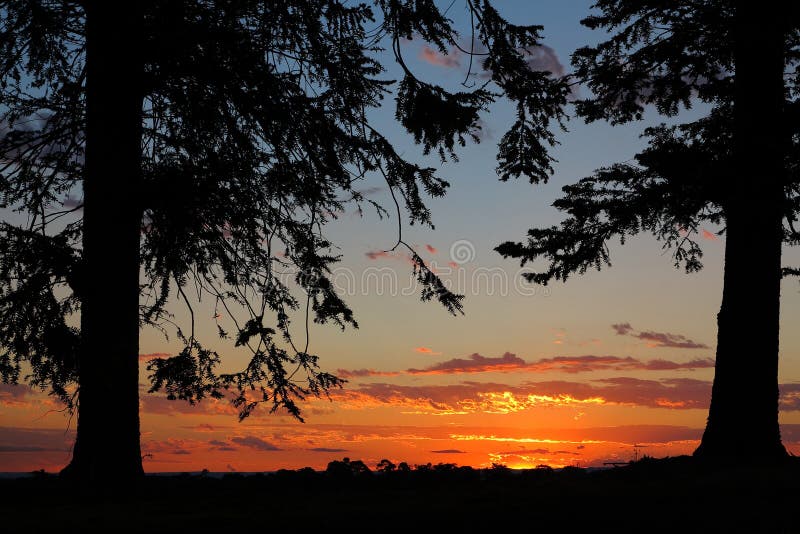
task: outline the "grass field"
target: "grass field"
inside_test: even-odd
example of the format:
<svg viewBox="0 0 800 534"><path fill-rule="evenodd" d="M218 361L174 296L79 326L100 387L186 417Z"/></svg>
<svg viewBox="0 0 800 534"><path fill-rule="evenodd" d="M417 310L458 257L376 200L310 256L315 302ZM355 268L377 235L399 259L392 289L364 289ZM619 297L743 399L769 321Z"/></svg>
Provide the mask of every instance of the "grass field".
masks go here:
<svg viewBox="0 0 800 534"><path fill-rule="evenodd" d="M148 477L135 487L84 489L50 475L0 481L0 532L13 533L129 532L152 533L206 532L492 532L677 532L800 532L800 460L776 466L714 468L695 465L688 457L659 460L644 460L630 466L593 472L580 469L511 471L506 469L476 470L448 465L407 472L376 473L337 471L284 471L267 475L252 475Z"/></svg>

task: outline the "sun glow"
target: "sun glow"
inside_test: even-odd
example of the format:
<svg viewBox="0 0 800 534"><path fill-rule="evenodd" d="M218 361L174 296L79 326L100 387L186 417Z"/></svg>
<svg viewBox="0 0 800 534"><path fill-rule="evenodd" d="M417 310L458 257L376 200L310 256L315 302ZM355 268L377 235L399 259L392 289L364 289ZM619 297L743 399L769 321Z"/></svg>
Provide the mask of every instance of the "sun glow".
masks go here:
<svg viewBox="0 0 800 534"><path fill-rule="evenodd" d="M554 395L556 396L530 394L526 396L520 396L508 391L503 392L494 392L478 393L478 399L471 399L460 401L458 405L470 412L481 412L491 414L505 414L518 412L537 407L558 407L580 405L598 405L605 404L606 400L601 397L593 397L585 399L578 399L566 394Z"/></svg>
<svg viewBox="0 0 800 534"><path fill-rule="evenodd" d="M505 437L493 435L467 434L450 434L450 439L461 441L490 441L501 442L524 443L557 444L573 444L577 445L596 444L604 444L609 442L601 440L561 440L542 438L521 438Z"/></svg>

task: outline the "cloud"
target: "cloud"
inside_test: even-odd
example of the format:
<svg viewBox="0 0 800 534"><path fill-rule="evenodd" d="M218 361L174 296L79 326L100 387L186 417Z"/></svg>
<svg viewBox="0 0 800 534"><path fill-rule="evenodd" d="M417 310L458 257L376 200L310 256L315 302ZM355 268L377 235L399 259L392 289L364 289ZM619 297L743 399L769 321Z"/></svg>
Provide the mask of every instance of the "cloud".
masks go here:
<svg viewBox="0 0 800 534"><path fill-rule="evenodd" d="M230 438L230 441L239 445L253 449L263 451L278 451L282 449L260 438L253 436L246 436L244 437L236 437Z"/></svg>
<svg viewBox="0 0 800 534"><path fill-rule="evenodd" d="M706 349L710 347L703 343L693 341L685 336L678 334L649 331L635 331L629 323L623 323L610 325L617 335L630 336L645 341L648 346L658 348L698 349Z"/></svg>
<svg viewBox="0 0 800 534"><path fill-rule="evenodd" d="M77 208L83 204L83 200L81 199L74 198L68 195L62 202L64 208L72 209Z"/></svg>
<svg viewBox="0 0 800 534"><path fill-rule="evenodd" d="M564 329L560 328L558 329L553 329L553 331L555 338L552 343L555 344L559 345L563 344L565 339L566 339L566 332Z"/></svg>
<svg viewBox="0 0 800 534"><path fill-rule="evenodd" d="M639 332L636 337L643 340L647 341L648 346L666 348L695 349L708 349L708 345L691 340L682 335L649 331Z"/></svg>
<svg viewBox="0 0 800 534"><path fill-rule="evenodd" d="M471 413L508 413L512 411L520 411L530 406L526 395L521 393L520 388L501 384L484 384L466 383L449 385L411 386L380 383L366 384L355 390L336 393L334 397L341 407L365 408L391 406L403 409L404 413L438 415L459 415ZM516 397L526 397L521 403Z"/></svg>
<svg viewBox="0 0 800 534"><path fill-rule="evenodd" d="M456 49L451 49L446 55L426 45L424 45L421 50L419 56L422 60L432 65L448 68L455 68L460 67L460 52Z"/></svg>
<svg viewBox="0 0 800 534"><path fill-rule="evenodd" d="M367 384L355 389L334 392L332 396L341 408L358 409L391 406L401 409L403 413L427 415L460 415L474 413L505 414L520 412L536 408L576 407L608 405L622 405L669 409L706 409L710 398L711 382L685 378L669 378L657 380L646 380L628 377L614 377L585 382L563 381L526 382L519 385L497 383L467 382L445 385L402 385L382 383Z"/></svg>
<svg viewBox="0 0 800 534"><path fill-rule="evenodd" d="M494 139L494 132L490 126L482 118L478 118L476 122L477 129L473 130L473 134L477 135L477 136L481 141L485 141L489 140Z"/></svg>
<svg viewBox="0 0 800 534"><path fill-rule="evenodd" d="M165 359L175 356L175 354L160 352L154 352L156 353L141 354L140 353L138 357L139 361L147 361L158 358Z"/></svg>
<svg viewBox="0 0 800 534"><path fill-rule="evenodd" d="M358 378L376 376L423 375L472 374L487 372L522 372L531 373L560 372L572 374L601 371L666 371L689 370L714 368L715 362L713 358L697 358L682 362L663 359L642 360L631 357L622 357L607 355L558 356L531 361L526 361L512 353L507 352L498 357L486 357L476 353L464 358L455 358L423 368L410 368L404 371L385 371L370 369L360 369L354 370L338 369L336 374L344 378ZM438 354L425 347L418 347L415 351L427 354Z"/></svg>
<svg viewBox="0 0 800 534"><path fill-rule="evenodd" d="M57 451L62 451L66 449L54 449L37 446L17 445L4 445L0 444L0 453L21 453L34 452Z"/></svg>
<svg viewBox="0 0 800 534"><path fill-rule="evenodd" d="M659 371L669 370L690 369L711 368L715 367L715 360L711 358L704 358L700 359L694 359L683 363L660 359L656 359L648 361L643 369Z"/></svg>
<svg viewBox="0 0 800 534"><path fill-rule="evenodd" d="M169 438L165 440L156 440L146 441L142 443L142 450L149 454L166 454L183 456L192 454L192 450L206 447L206 442L192 439L185 439Z"/></svg>
<svg viewBox="0 0 800 534"><path fill-rule="evenodd" d="M433 254L437 254L438 250L433 246L430 244L426 244L425 247L429 253Z"/></svg>
<svg viewBox="0 0 800 534"><path fill-rule="evenodd" d="M617 335L628 335L633 329L630 323L623 323L619 324L612 324L611 327L615 330Z"/></svg>
<svg viewBox="0 0 800 534"><path fill-rule="evenodd" d="M393 253L386 251L367 251L365 254L366 257L371 260L375 260L381 258L389 258L393 257Z"/></svg>
<svg viewBox="0 0 800 534"><path fill-rule="evenodd" d="M193 405L186 401L180 400L169 400L164 395L146 394L140 394L140 408L142 412L153 414L166 415L234 415L238 414L238 410L226 399L221 399L207 398Z"/></svg>
<svg viewBox="0 0 800 534"><path fill-rule="evenodd" d="M370 260L389 259L394 260L413 265L414 263L413 258L407 253L379 250L369 251L365 252L365 256Z"/></svg>
<svg viewBox="0 0 800 534"><path fill-rule="evenodd" d="M413 374L444 374L477 372L496 371L515 369L526 366L526 362L511 353L507 352L498 358L485 357L477 353L474 353L465 359L461 358L457 358L449 360L421 369L408 369L406 373ZM422 352L418 349L415 350Z"/></svg>
<svg viewBox="0 0 800 534"><path fill-rule="evenodd" d="M395 376L401 373L394 371L379 371L372 369L361 368L363 369L350 370L344 369L337 369L336 375L342 378L357 378L375 376Z"/></svg>
<svg viewBox="0 0 800 534"><path fill-rule="evenodd" d="M465 54L462 50L471 50L476 54L485 54L488 50L483 43L476 39L472 44L468 42L462 43L460 47L452 46L445 54L425 44L421 49L419 55L420 59L430 64L440 67L453 69L461 67L465 60ZM537 72L547 72L556 77L562 77L565 73L565 69L556 52L552 47L542 44L518 49L530 70ZM480 57L476 57L472 64L473 68L480 69ZM476 75L482 78L490 78L491 74L484 70Z"/></svg>
<svg viewBox="0 0 800 534"><path fill-rule="evenodd" d="M12 384L0 383L0 405L13 406L21 406L27 403L25 399L33 392L29 386L21 384Z"/></svg>
<svg viewBox="0 0 800 534"><path fill-rule="evenodd" d="M38 155L38 160L46 165L48 161L52 161L57 158L71 157L69 161L79 163L83 162L83 145L73 145L68 138L73 133L63 131L62 124L52 112L37 112L25 117L20 117L16 123L10 124L6 121L0 122L0 140L4 140L8 137L12 137L9 147L3 155L3 161L10 161L29 151L34 145Z"/></svg>
<svg viewBox="0 0 800 534"><path fill-rule="evenodd" d="M233 452L239 450L235 447L231 446L231 444L226 441L218 440L209 440L208 444L212 446L210 449L223 452Z"/></svg>
<svg viewBox="0 0 800 534"><path fill-rule="evenodd" d="M317 447L308 449L307 450L314 452L331 453L348 452L348 449L338 448L320 447Z"/></svg>
<svg viewBox="0 0 800 534"><path fill-rule="evenodd" d="M523 54L523 58L529 69L536 72L548 72L555 77L560 77L564 75L566 71L557 54L553 48L544 44L540 44L527 48L522 48L518 50ZM476 53L486 53L486 47L481 43L476 43L474 48ZM477 75L482 78L487 79L491 77L491 73L485 70Z"/></svg>
<svg viewBox="0 0 800 534"><path fill-rule="evenodd" d="M222 425L213 425L206 423L202 423L197 425L189 426L183 426L183 428L195 431L195 432L206 433L221 432L219 431L227 430L233 428L232 426Z"/></svg>
<svg viewBox="0 0 800 534"><path fill-rule="evenodd" d="M711 382L687 378L671 378L659 380L646 380L629 377L617 377L597 380L602 386L596 389L602 392L607 401L622 404L644 406L654 408L687 409L705 409L710 401L711 387Z"/></svg>
<svg viewBox="0 0 800 534"><path fill-rule="evenodd" d="M552 451L545 448L535 448L533 449L521 448L516 450L489 453L490 461L506 463L510 461L528 466L544 461L550 463L557 458L540 458L544 456L552 457L557 456L581 456L581 453L563 449ZM578 448L583 448L583 445L579 445Z"/></svg>
<svg viewBox="0 0 800 534"><path fill-rule="evenodd" d="M63 428L33 428L11 427L0 427L0 452L12 453L33 452L65 452L70 451L75 438L74 430L65 432Z"/></svg>
<svg viewBox="0 0 800 534"><path fill-rule="evenodd" d="M702 237L707 240L713 241L717 241L718 240L718 236L716 234L709 231L705 229L703 229L701 233Z"/></svg>
<svg viewBox="0 0 800 534"><path fill-rule="evenodd" d="M440 352L436 352L432 349L428 347L422 346L418 347L414 347L414 351L419 353L433 355L439 355L442 353Z"/></svg>
<svg viewBox="0 0 800 534"><path fill-rule="evenodd" d="M434 450L430 451L431 453L438 454L464 454L467 452L462 450L454 449L443 449L441 450Z"/></svg>
<svg viewBox="0 0 800 534"><path fill-rule="evenodd" d="M784 411L800 411L800 383L792 383L790 384L784 384L780 385L780 409Z"/></svg>
<svg viewBox="0 0 800 534"><path fill-rule="evenodd" d="M785 443L791 442L800 443L800 424L781 424L781 434L782 438Z"/></svg>
<svg viewBox="0 0 800 534"><path fill-rule="evenodd" d="M361 195L366 196L376 194L383 191L385 188L381 186L370 186L356 191Z"/></svg>
<svg viewBox="0 0 800 534"><path fill-rule="evenodd" d="M528 372L556 372L577 373L610 370L650 370L654 371L677 370L688 370L714 367L714 360L710 358L695 359L685 362L679 362L661 359L644 361L631 357L605 356L598 355L560 356L545 358L529 362L507 351L501 357L486 357L476 353L464 358L455 358L420 369L413 368L407 369L406 373L415 375L458 374L470 373L519 371Z"/></svg>
<svg viewBox="0 0 800 534"><path fill-rule="evenodd" d="M526 370L535 372L552 371L557 371L569 373L577 373L610 370L651 370L655 371L706 368L714 367L714 360L710 358L691 360L687 362L678 362L660 359L644 361L631 357L603 356L590 355L580 356L560 356L549 358L545 358L526 364Z"/></svg>
<svg viewBox="0 0 800 534"><path fill-rule="evenodd" d="M558 57L554 49L546 45L539 45L534 47L528 48L523 51L526 63L532 71L548 71L556 77L560 77L565 74L565 70Z"/></svg>
<svg viewBox="0 0 800 534"><path fill-rule="evenodd" d="M507 455L530 454L549 454L551 453L549 449L540 448L532 449L521 448L521 449L510 451L500 452L494 453L501 456Z"/></svg>

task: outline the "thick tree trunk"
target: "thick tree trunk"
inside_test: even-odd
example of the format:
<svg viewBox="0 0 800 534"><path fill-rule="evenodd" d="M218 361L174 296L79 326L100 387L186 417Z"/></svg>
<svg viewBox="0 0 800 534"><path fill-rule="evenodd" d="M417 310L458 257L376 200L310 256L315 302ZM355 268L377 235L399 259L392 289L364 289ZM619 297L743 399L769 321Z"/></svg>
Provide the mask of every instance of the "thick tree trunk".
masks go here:
<svg viewBox="0 0 800 534"><path fill-rule="evenodd" d="M87 98L86 162L84 184L83 252L81 329L82 343L80 357L77 437L71 462L62 473L83 480L105 480L128 481L143 474L141 457L138 395L139 275L139 252L141 213L138 196L141 179L141 152L142 100L140 86L142 67L140 52L142 17L137 2L87 1L87 36L86 40Z"/></svg>
<svg viewBox="0 0 800 534"><path fill-rule="evenodd" d="M718 318L718 339L715 375L707 427L695 456L707 459L742 461L762 461L781 458L787 455L781 441L778 420L778 369L784 158L784 141L781 123L784 101L783 68L784 20L777 5L768 7L747 0L738 1L735 26L734 167L730 177L730 195L725 207L726 225L725 271L722 303Z"/></svg>

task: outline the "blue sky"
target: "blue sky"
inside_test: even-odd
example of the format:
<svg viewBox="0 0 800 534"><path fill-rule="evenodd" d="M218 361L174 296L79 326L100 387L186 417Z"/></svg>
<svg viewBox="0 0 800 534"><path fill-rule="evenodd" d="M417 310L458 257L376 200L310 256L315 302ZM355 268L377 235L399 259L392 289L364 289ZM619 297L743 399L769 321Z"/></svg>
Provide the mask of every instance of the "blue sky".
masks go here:
<svg viewBox="0 0 800 534"><path fill-rule="evenodd" d="M535 186L523 179L506 183L496 180L496 143L512 120L510 105L499 101L483 118L490 134L481 144L470 144L458 152L460 161L441 164L436 156L425 156L395 121L393 99L387 98L383 107L372 112L373 123L390 138L408 159L439 168L439 174L452 184L445 198L429 200L436 229L404 225L403 237L435 265L446 267L451 244L466 239L474 248L475 256L466 270L502 268L507 274L509 290L505 295L490 294L484 289L467 292L464 317L451 317L436 303L419 303L418 293L391 296L360 287L348 298L362 329L341 333L334 327L313 325L311 349L323 355L324 367L392 367L397 360L413 365L420 356L408 350L422 344L451 357L474 353L498 355L508 351L528 356L553 353L552 332L564 330L575 346L558 346L559 350L582 351L580 341L609 337L611 323L632 322L637 328L677 332L713 345L716 333L715 318L721 295L723 240L703 241L705 270L690 276L672 266L670 255L648 234L629 240L624 248L612 244L612 268L573 277L566 284L556 283L546 289L530 286L519 279L517 262L503 259L492 249L504 240L522 240L528 228L556 224L562 216L551 206L562 186L582 178L603 165L630 159L645 144L639 136L645 127L662 122L680 122L701 116L707 108L701 104L673 118L662 117L650 109L642 121L613 127L602 121L587 125L575 117L567 123L568 131L558 133L559 145L553 149L555 173L548 184ZM401 281L410 278L410 266L394 258L369 259L367 253L389 249L397 238L397 223L389 193L384 189L369 195L390 210L391 217L380 220L368 207L363 217L348 212L330 225L328 233L344 257L339 267L362 277L365 269L393 269ZM602 39L602 32L589 31L578 23L589 11L590 2L549 0L532 2L500 1L495 4L514 23L543 24L544 43L555 51L562 65L569 71L569 56L576 48ZM422 42L404 42L404 56L418 77L460 90L467 63L452 69L430 64L421 59ZM800 365L790 356L800 345L800 336L784 327L782 368L787 376L800 377ZM784 281L784 325L798 316L797 282ZM465 7L457 0L449 12L459 28L468 28ZM164 339L146 334L141 352L157 352L163 349ZM385 57L389 77L400 77L388 52ZM383 185L373 176L364 183L364 189ZM614 344L613 336L604 350L630 350ZM426 243L438 249L437 254L427 254Z"/></svg>

